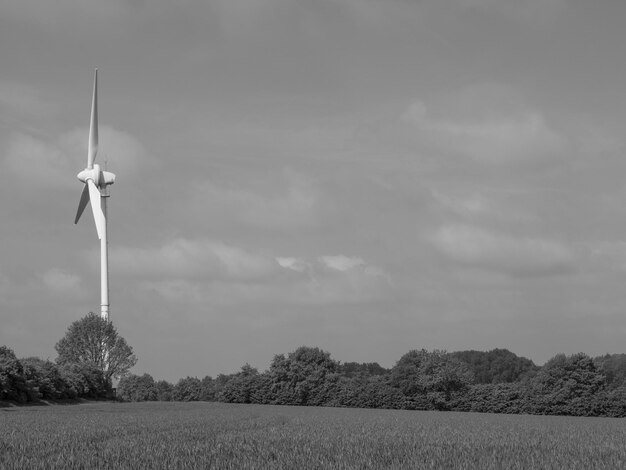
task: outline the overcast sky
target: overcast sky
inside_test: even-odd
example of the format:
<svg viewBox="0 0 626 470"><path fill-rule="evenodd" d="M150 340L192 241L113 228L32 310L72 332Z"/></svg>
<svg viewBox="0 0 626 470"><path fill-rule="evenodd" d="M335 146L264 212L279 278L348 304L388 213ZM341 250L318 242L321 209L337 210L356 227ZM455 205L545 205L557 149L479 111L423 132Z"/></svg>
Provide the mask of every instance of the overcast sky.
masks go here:
<svg viewBox="0 0 626 470"><path fill-rule="evenodd" d="M89 209L76 227L73 222L82 186L75 175L85 167L93 69L99 67L100 163L118 175L109 200L111 319L139 356L134 371L173 381L183 377L235 372L246 362L264 371L275 353L287 353L302 345L319 346L341 361L377 362L389 368L407 351L417 348L452 350L506 348L541 364L557 353L623 353L626 327L626 2L619 0L345 0L57 0L0 0L0 341L21 356L57 357L54 346L71 322L99 308L99 242Z"/></svg>

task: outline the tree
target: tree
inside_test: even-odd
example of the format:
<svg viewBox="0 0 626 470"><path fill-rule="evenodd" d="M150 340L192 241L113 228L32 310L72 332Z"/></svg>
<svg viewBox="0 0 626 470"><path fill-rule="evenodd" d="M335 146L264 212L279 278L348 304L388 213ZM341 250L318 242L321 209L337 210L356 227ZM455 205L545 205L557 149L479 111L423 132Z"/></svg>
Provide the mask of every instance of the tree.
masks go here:
<svg viewBox="0 0 626 470"><path fill-rule="evenodd" d="M21 363L17 358L12 350L5 346L0 346L0 400L11 400L21 402L28 400L27 387L24 377L24 370Z"/></svg>
<svg viewBox="0 0 626 470"><path fill-rule="evenodd" d="M530 360L524 357L520 357L506 349L494 349L487 352L471 350L467 351L461 351L450 353L450 355L468 364L474 374L476 383L482 384L495 383L505 383L516 382L522 379L522 377L528 376L537 371L538 367Z"/></svg>
<svg viewBox="0 0 626 470"><path fill-rule="evenodd" d="M238 373L231 375L228 381L224 385L219 396L220 400L231 403L245 403L268 404L271 400L271 391L270 376L266 373L260 374L256 368L252 367L248 364L245 364Z"/></svg>
<svg viewBox="0 0 626 470"><path fill-rule="evenodd" d="M594 358L594 362L598 370L604 374L606 378L607 388L614 389L626 385L626 354L606 354L606 355Z"/></svg>
<svg viewBox="0 0 626 470"><path fill-rule="evenodd" d="M91 311L83 318L72 323L64 336L55 346L58 355L57 362L62 365L67 364L88 364L93 365L100 369L108 382L115 378L119 378L128 372L136 363L137 359L133 353L132 347L128 345L123 337L119 336L115 328L111 322L103 319Z"/></svg>
<svg viewBox="0 0 626 470"><path fill-rule="evenodd" d="M141 376L133 374L127 374L119 381L116 396L122 400L135 402L142 401L157 401L157 391L155 382L152 376L146 373Z"/></svg>
<svg viewBox="0 0 626 470"><path fill-rule="evenodd" d="M172 401L199 401L202 393L202 381L196 377L188 377L180 379L173 389L172 396Z"/></svg>
<svg viewBox="0 0 626 470"><path fill-rule="evenodd" d="M403 355L391 371L391 384L400 389L407 398L412 401L414 408L425 408L448 409L452 398L467 391L474 380L473 374L467 365L444 351L435 350L430 352L423 349L411 351Z"/></svg>
<svg viewBox="0 0 626 470"><path fill-rule="evenodd" d="M30 357L21 360L24 370L24 375L29 391L30 398L34 401L40 399L55 399L62 398L64 393L68 387L67 383L63 379L58 365L49 361L45 361L36 357Z"/></svg>
<svg viewBox="0 0 626 470"><path fill-rule="evenodd" d="M348 362L340 365L339 368L339 373L346 377L361 377L380 376L388 374L391 371L380 366L377 362L367 363Z"/></svg>
<svg viewBox="0 0 626 470"><path fill-rule="evenodd" d="M330 406L347 407L370 408L403 409L406 405L406 398L399 389L391 386L387 378L382 375L352 377L340 376L336 382L327 384L332 388L330 395L332 397L324 404Z"/></svg>
<svg viewBox="0 0 626 470"><path fill-rule="evenodd" d="M164 380L160 380L155 383L156 397L157 401L172 401L173 385L168 382Z"/></svg>
<svg viewBox="0 0 626 470"><path fill-rule="evenodd" d="M529 411L534 413L585 416L594 414L593 409L594 397L606 389L606 377L598 371L592 359L583 352L569 356L559 354L549 360L532 380L530 394Z"/></svg>
<svg viewBox="0 0 626 470"><path fill-rule="evenodd" d="M338 362L332 359L329 353L315 347L301 346L286 357L282 354L275 356L270 366L268 373L270 379L271 401L275 404L306 405L323 405L327 396L326 382L336 375L339 368Z"/></svg>
<svg viewBox="0 0 626 470"><path fill-rule="evenodd" d="M90 363L64 363L60 369L61 374L68 385L68 390L66 394L66 398L74 398L78 397L87 398L104 398L110 395L111 387L111 382L106 378L104 373L97 365Z"/></svg>
<svg viewBox="0 0 626 470"><path fill-rule="evenodd" d="M216 390L215 381L209 376L205 376L201 382L201 390L200 401L216 401Z"/></svg>

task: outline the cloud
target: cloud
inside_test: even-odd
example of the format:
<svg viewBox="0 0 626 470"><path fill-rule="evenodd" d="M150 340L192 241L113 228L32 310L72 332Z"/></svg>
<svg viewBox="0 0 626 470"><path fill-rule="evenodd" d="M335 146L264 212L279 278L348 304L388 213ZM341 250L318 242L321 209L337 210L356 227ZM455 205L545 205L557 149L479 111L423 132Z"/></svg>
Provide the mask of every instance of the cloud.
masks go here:
<svg viewBox="0 0 626 470"><path fill-rule="evenodd" d="M47 141L22 133L15 133L10 136L6 149L4 163L6 169L22 180L32 184L31 188L50 189L75 189L77 185L76 174L86 166L87 128L80 128L64 134L54 141ZM130 134L116 130L107 126L100 126L100 147L97 161L103 168L106 155L110 170L123 172L126 178L134 173L139 167L147 161L147 154L142 144Z"/></svg>
<svg viewBox="0 0 626 470"><path fill-rule="evenodd" d="M199 302L215 304L232 304L244 302L299 303L311 304L341 302L359 302L377 299L389 295L393 288L390 275L381 268L367 262L363 258L343 255L324 255L312 258L272 255L204 239L189 240L180 238L157 248L114 248L111 252L111 268L117 271L138 276L140 289L158 293L164 299L176 302Z"/></svg>
<svg viewBox="0 0 626 470"><path fill-rule="evenodd" d="M49 144L41 140L28 135L15 133L9 139L4 164L8 170L23 181L29 183L30 190L45 189L66 189L71 187L74 177L77 172L75 168L71 168L71 159L55 144Z"/></svg>
<svg viewBox="0 0 626 470"><path fill-rule="evenodd" d="M136 248L124 247L112 248L110 255L111 265L122 272L138 274L150 277L196 278L201 277L207 280L245 280L249 281L262 279L277 271L279 267L273 258L250 252L241 248L219 242L203 239L190 240L182 238L178 238L160 247L154 248Z"/></svg>
<svg viewBox="0 0 626 470"><path fill-rule="evenodd" d="M464 217L487 216L492 215L501 216L503 212L494 201L478 193L474 193L464 197L459 197L447 194L438 190L432 189L431 194L434 200L438 202L443 207L456 214Z"/></svg>
<svg viewBox="0 0 626 470"><path fill-rule="evenodd" d="M4 301L5 300L5 296L10 292L10 281L8 277L1 271L0 272L0 300Z"/></svg>
<svg viewBox="0 0 626 470"><path fill-rule="evenodd" d="M575 270L574 255L568 247L563 244L554 241L530 238L517 238L472 226L460 224L444 225L433 235L431 240L436 248L449 259L461 265L480 268L514 276L547 276L561 274Z"/></svg>
<svg viewBox="0 0 626 470"><path fill-rule="evenodd" d="M312 183L299 173L286 169L276 176L260 179L255 175L253 181L248 177L236 177L228 183L207 180L195 186L192 201L194 210L207 216L209 213L260 228L283 229L312 225L316 218L316 211L320 194Z"/></svg>
<svg viewBox="0 0 626 470"><path fill-rule="evenodd" d="M134 174L144 165L157 163L149 157L145 147L137 138L126 132L117 130L109 126L99 125L99 143L96 163L104 168L106 162L110 171L123 173L125 178ZM76 129L59 137L59 145L70 157L80 171L86 164L88 127Z"/></svg>
<svg viewBox="0 0 626 470"><path fill-rule="evenodd" d="M563 149L564 141L559 135L549 128L544 117L536 111L522 111L514 115L486 117L482 118L436 117L431 114L424 103L418 102L410 106L404 116L405 120L413 125L419 133L418 137L440 151L468 157L488 163L509 163L513 161L521 161L554 154Z"/></svg>
<svg viewBox="0 0 626 470"><path fill-rule="evenodd" d="M537 190L526 189L516 190L508 187L500 188L488 188L484 186L479 190L464 191L460 184L455 188L431 189L430 193L433 199L446 213L445 218L450 215L467 222L475 222L479 220L510 224L529 223L536 223L539 217L535 210L528 210L527 194L535 194Z"/></svg>
<svg viewBox="0 0 626 470"><path fill-rule="evenodd" d="M96 0L59 0L53 4L44 0L25 2L14 0L0 0L0 10L5 18L31 23L36 23L41 26L53 28L63 24L74 23L78 24L82 21L88 22L92 24L105 23L110 20L123 16L127 10L126 1L122 0L113 0L109 2L100 2Z"/></svg>
<svg viewBox="0 0 626 470"><path fill-rule="evenodd" d="M626 242L622 241L595 241L588 244L587 248L589 256L589 260L597 266L604 270L611 272L617 271L620 272L626 272Z"/></svg>
<svg viewBox="0 0 626 470"><path fill-rule="evenodd" d="M20 115L36 116L49 115L53 110L53 106L49 103L44 102L41 98L39 91L26 85L13 82L2 81L0 84L0 115L4 115L6 109L6 114L11 115L16 113Z"/></svg>
<svg viewBox="0 0 626 470"><path fill-rule="evenodd" d="M278 257L277 262L284 268L307 275L289 279L292 283L291 294L286 300L304 303L360 302L368 300L375 300L388 296L393 290L393 283L390 275L383 269L366 261L360 257L354 257L341 255L324 255L311 259L292 257Z"/></svg>
<svg viewBox="0 0 626 470"><path fill-rule="evenodd" d="M277 263L283 268L290 269L294 271L300 272L304 272L310 270L310 265L304 260L300 258L290 257L276 257Z"/></svg>
<svg viewBox="0 0 626 470"><path fill-rule="evenodd" d="M42 275L42 280L44 284L51 292L64 294L71 293L79 293L81 281L79 276L58 268L51 268Z"/></svg>
<svg viewBox="0 0 626 470"><path fill-rule="evenodd" d="M334 269L340 271L347 271L355 268L361 266L365 266L365 262L362 258L354 257L350 257L343 255L335 255L333 256L324 256L320 257L320 261L326 266L331 269Z"/></svg>
<svg viewBox="0 0 626 470"><path fill-rule="evenodd" d="M557 16L567 5L567 0L458 0L461 6L472 8L478 8L489 11L493 11L516 20L528 23L543 25L554 20Z"/></svg>
<svg viewBox="0 0 626 470"><path fill-rule="evenodd" d="M393 292L393 287L389 281L389 276L380 270L368 269L367 270L321 275L317 272L314 277L304 276L276 276L269 282L232 282L220 280L207 281L190 279L176 279L144 280L139 283L140 289L156 293L163 298L171 302L198 303L213 305L230 305L256 303L296 305L320 305L370 302L389 297Z"/></svg>

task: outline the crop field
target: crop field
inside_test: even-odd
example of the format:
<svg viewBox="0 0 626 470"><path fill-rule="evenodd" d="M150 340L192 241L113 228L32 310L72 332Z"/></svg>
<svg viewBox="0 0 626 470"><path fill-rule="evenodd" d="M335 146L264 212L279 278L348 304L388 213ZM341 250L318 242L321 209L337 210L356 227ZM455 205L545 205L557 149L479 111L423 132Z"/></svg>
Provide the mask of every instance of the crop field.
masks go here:
<svg viewBox="0 0 626 470"><path fill-rule="evenodd" d="M626 419L581 418L408 411L241 405L214 403L153 403L101 403L61 406L10 408L0 408L0 469L59 468L216 468L220 469L259 468L286 469L331 468L345 469L418 468L460 468L475 469L518 468L609 469L626 468Z"/></svg>

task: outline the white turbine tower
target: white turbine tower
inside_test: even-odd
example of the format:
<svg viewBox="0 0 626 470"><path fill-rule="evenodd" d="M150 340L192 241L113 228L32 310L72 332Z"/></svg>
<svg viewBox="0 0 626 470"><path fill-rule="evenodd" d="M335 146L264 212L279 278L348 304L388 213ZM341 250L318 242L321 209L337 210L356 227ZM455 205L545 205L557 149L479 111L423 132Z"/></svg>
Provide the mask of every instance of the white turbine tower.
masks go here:
<svg viewBox="0 0 626 470"><path fill-rule="evenodd" d="M101 253L101 317L108 321L109 311L108 280L108 254L106 208L106 198L109 197L107 187L115 182L115 174L101 170L99 165L94 163L98 148L97 94L97 68L95 72L90 125L87 161L87 168L80 172L77 176L84 184L75 219L75 225L80 218L88 202L90 202L100 243Z"/></svg>

